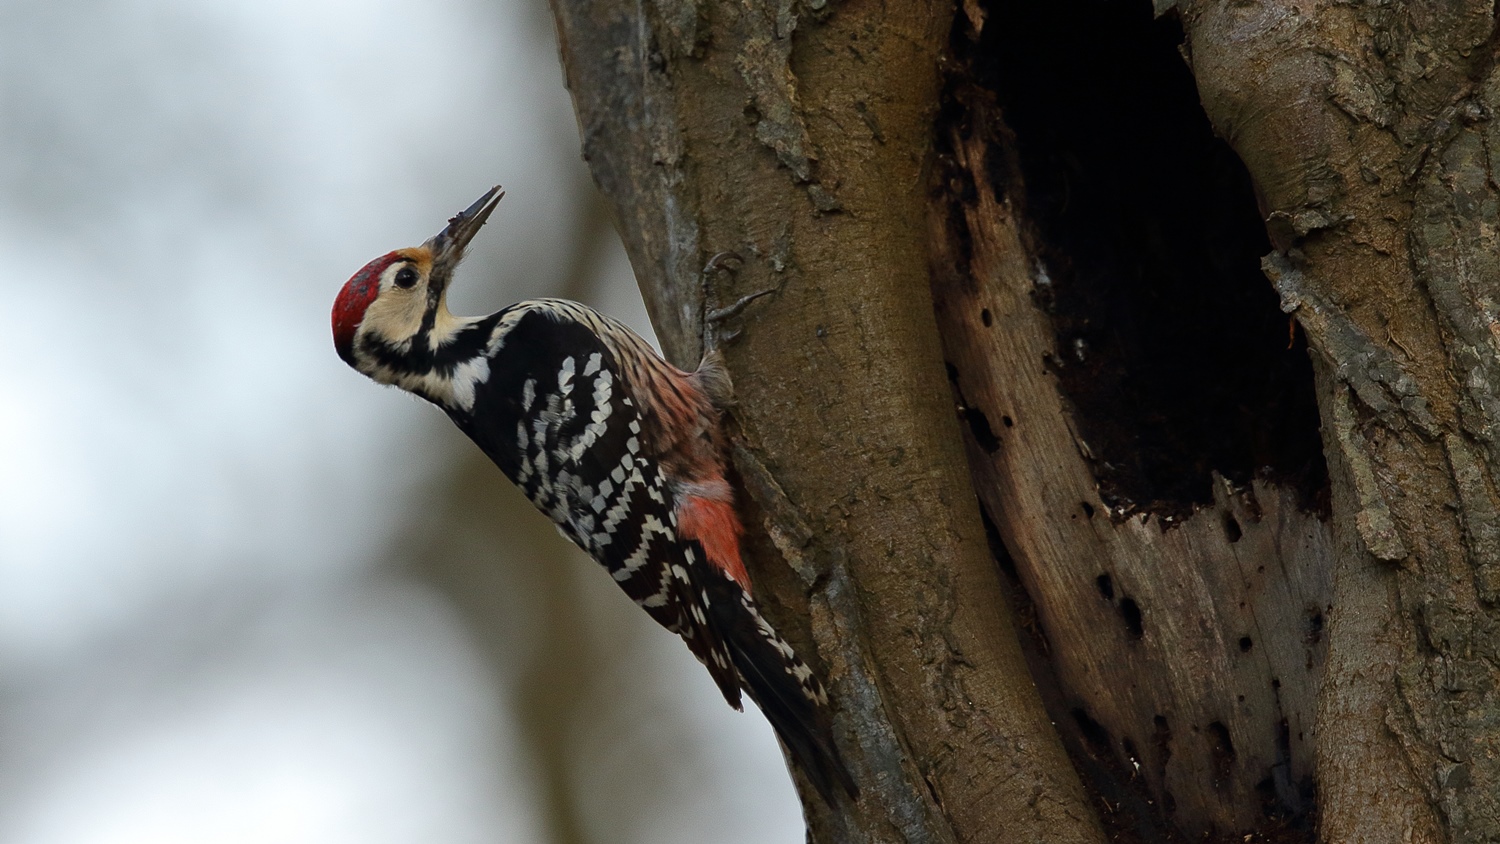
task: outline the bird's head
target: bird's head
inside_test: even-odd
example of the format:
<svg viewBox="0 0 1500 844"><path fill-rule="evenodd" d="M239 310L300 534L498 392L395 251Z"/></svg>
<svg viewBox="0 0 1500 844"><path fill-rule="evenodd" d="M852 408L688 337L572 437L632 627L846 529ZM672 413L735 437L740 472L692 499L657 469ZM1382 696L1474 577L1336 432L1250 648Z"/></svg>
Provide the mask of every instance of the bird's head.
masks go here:
<svg viewBox="0 0 1500 844"><path fill-rule="evenodd" d="M362 349L370 340L398 354L408 353L419 336L443 331L443 323L452 319L446 309L446 291L466 248L504 194L499 185L488 191L468 208L450 219L446 228L420 246L392 251L370 262L347 281L336 300L331 314L334 343L339 356L354 368L372 375L373 361L363 361Z"/></svg>

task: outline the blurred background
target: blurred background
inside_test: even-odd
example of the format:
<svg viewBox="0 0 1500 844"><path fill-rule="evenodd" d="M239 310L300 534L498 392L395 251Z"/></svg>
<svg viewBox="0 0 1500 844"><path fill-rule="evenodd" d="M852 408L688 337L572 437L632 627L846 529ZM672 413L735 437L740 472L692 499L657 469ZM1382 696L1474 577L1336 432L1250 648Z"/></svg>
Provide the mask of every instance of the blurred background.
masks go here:
<svg viewBox="0 0 1500 844"><path fill-rule="evenodd" d="M679 641L658 628L544 521L436 410L357 377L332 352L328 312L339 286L366 261L392 248L419 243L495 182L508 191L450 297L457 313L485 313L524 296L563 295L590 302L648 330L630 270L583 165L544 0L92 0L0 3L0 398L0 843L275 842L798 842L801 817L771 732L757 712L733 713Z"/></svg>

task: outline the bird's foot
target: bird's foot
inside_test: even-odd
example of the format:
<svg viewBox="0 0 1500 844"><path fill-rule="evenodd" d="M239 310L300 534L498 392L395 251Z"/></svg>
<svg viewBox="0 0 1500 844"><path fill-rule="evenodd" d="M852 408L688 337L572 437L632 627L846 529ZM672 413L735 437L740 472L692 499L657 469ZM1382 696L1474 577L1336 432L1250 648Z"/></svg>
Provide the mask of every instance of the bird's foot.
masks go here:
<svg viewBox="0 0 1500 844"><path fill-rule="evenodd" d="M735 273L744 262L740 254L730 251L716 253L705 265L702 273L705 307L703 318L704 341L706 349L714 349L733 342L740 334L739 327L727 332L719 330L724 323L737 317L754 301L779 290L779 287L764 289L741 297L729 305L722 307L709 307L708 303L718 301L714 289L714 282L719 273Z"/></svg>

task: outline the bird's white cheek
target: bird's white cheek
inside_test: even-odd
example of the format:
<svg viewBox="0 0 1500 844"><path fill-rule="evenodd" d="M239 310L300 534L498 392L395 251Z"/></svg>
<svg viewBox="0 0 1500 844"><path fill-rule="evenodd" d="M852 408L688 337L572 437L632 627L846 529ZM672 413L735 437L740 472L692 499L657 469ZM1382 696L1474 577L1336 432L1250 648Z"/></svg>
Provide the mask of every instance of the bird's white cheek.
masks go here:
<svg viewBox="0 0 1500 844"><path fill-rule="evenodd" d="M415 295L394 296L386 294L370 305L361 326L361 333L367 333L380 339L387 344L398 348L416 334L421 325L425 303L421 298Z"/></svg>

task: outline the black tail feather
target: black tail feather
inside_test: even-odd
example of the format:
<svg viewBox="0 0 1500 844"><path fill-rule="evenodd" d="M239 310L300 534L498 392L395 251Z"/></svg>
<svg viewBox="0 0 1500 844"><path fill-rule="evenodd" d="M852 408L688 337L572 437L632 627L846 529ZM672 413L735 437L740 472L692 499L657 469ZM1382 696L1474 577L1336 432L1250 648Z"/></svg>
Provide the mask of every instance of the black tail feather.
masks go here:
<svg viewBox="0 0 1500 844"><path fill-rule="evenodd" d="M750 697L757 703L796 764L830 806L835 804L837 788L856 799L859 791L833 740L833 726L821 683L761 615L752 597L726 578L717 575L709 602L714 617L712 624L718 630Z"/></svg>
<svg viewBox="0 0 1500 844"><path fill-rule="evenodd" d="M858 797L858 789L832 739L832 724L827 710L805 696L799 683L785 671L778 652L757 635L746 641L734 640L730 649L750 696L759 706L784 746L827 804L833 806L836 800L835 787L841 788L851 799Z"/></svg>

